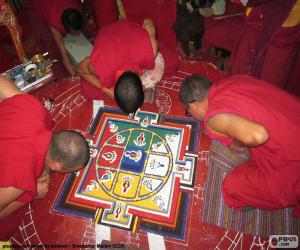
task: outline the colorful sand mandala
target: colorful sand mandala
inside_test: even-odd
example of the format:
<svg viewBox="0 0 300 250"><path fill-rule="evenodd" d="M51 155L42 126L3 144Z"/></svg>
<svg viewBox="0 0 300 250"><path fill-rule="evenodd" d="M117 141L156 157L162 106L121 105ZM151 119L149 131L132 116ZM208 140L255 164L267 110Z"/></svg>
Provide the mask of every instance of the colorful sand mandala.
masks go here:
<svg viewBox="0 0 300 250"><path fill-rule="evenodd" d="M159 233L167 232L169 236L177 238L184 238L185 217L188 210L190 193L193 189L196 163L198 148L199 122L189 119L164 116L153 113L138 111L133 118L124 115L118 109L106 108L101 108L86 134L86 138L90 147L91 158L87 166L78 173L70 174L66 179L57 198L53 208L53 212L72 214L93 219L98 223L136 232L140 229L153 231Z"/></svg>

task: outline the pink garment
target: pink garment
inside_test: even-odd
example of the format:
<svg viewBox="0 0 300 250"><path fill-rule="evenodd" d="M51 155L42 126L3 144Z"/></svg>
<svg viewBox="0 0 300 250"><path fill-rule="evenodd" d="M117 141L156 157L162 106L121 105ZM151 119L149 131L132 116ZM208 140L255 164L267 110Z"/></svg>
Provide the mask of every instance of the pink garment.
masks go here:
<svg viewBox="0 0 300 250"><path fill-rule="evenodd" d="M228 174L223 184L223 192L224 198L227 204L234 207L253 206L265 209L271 209L282 208L292 206L296 207L295 212L299 212L300 206L300 156L299 152L300 130L300 100L297 98L276 87L261 80L257 80L248 76L235 76L222 80L218 85L211 87L208 98L208 110L205 118L205 122L215 115L223 113L232 113L263 125L267 129L269 136L269 140L264 144L254 148L249 148L251 155L249 162L243 164ZM222 139L215 137L215 135L208 131L208 135L213 139L218 139L223 143Z"/></svg>
<svg viewBox="0 0 300 250"><path fill-rule="evenodd" d="M39 0L31 0L33 9L37 11L41 17L42 18L46 21L48 25L54 28L59 32L64 35L66 32L61 20L61 17L64 11L69 8L74 8L80 10L80 5L79 1L73 0L43 0L42 2Z"/></svg>

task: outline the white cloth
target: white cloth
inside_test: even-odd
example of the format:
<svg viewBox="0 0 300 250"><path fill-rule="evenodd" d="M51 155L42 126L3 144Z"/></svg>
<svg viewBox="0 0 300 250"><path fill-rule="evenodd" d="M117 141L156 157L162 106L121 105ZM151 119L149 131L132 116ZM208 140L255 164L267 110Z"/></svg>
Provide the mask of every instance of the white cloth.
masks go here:
<svg viewBox="0 0 300 250"><path fill-rule="evenodd" d="M144 89L155 88L156 84L160 81L164 73L164 70L165 66L163 57L159 51L155 59L155 65L154 69L149 70L145 70L143 74L141 76L142 86L143 84Z"/></svg>

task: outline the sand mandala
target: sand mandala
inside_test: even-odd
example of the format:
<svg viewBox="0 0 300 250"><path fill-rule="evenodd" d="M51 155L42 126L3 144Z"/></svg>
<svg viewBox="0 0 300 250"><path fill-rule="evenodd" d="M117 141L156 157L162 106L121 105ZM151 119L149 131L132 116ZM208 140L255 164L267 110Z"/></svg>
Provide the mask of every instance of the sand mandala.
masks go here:
<svg viewBox="0 0 300 250"><path fill-rule="evenodd" d="M133 118L123 115L118 109L106 108L101 108L86 134L86 139L89 143L91 158L89 164L77 174L70 174L66 179L54 204L53 211L57 212L77 215L93 219L97 223L137 232L139 229L148 230L162 234L167 233L170 237L184 238L187 213L190 199L190 195L193 190L196 162L197 157L194 153L198 151L199 122L190 119L165 116L153 113L138 111Z"/></svg>

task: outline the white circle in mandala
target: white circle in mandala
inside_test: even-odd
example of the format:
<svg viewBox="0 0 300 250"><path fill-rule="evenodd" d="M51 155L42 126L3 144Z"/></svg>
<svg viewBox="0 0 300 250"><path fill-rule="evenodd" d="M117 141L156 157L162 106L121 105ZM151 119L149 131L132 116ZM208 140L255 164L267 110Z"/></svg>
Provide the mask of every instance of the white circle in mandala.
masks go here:
<svg viewBox="0 0 300 250"><path fill-rule="evenodd" d="M96 163L96 175L98 182L100 186L107 194L116 199L126 201L137 201L146 199L152 197L156 194L161 190L168 180L173 168L173 158L171 150L167 142L160 135L153 131L148 130L144 128L131 128L116 133L108 139L100 149L97 158L96 162L99 163L99 158L102 154L104 147L109 146L113 147L120 148L120 145L116 144L110 144L107 142L113 141L114 138L118 138L124 134L128 137L126 141L126 145L122 148L126 149L128 142L133 131L139 133L147 133L151 136L150 142L145 150L145 157L143 169L140 173L138 173L128 170L121 170L121 164L124 153L117 168L112 168L105 166L100 166ZM146 173L146 165L149 158L149 153L155 154L155 152L151 152L151 148L153 144L154 138L156 144L162 143L165 147L165 152L157 153L158 156L169 157L166 173L164 176L162 176ZM138 175L140 176L139 182L136 189L135 196L131 198L114 193L114 186L118 180L120 173L124 174L124 172L128 176L134 177ZM101 180L98 170L99 168L101 169L110 170L115 172L113 179L112 189L111 187L110 191ZM149 185L149 180L151 180L155 183L160 182L154 189L142 195L139 195L140 190L146 181ZM140 149L145 148L136 146L136 149Z"/></svg>

